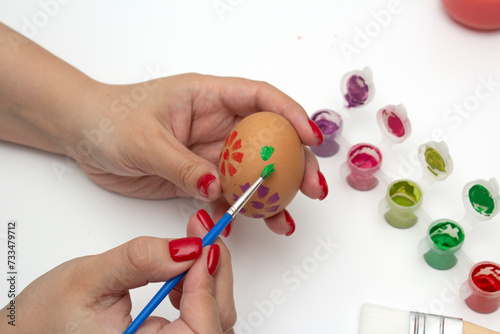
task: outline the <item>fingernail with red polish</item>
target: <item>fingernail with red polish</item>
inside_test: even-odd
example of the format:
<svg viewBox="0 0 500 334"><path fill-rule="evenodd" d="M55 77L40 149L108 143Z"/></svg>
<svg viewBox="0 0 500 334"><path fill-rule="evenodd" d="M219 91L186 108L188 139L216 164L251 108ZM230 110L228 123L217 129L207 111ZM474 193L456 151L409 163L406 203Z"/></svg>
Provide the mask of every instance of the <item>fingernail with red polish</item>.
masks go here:
<svg viewBox="0 0 500 334"><path fill-rule="evenodd" d="M309 119L308 121L315 135L318 139L319 140L316 146L320 146L323 142L323 136L322 132L318 126L315 122Z"/></svg>
<svg viewBox="0 0 500 334"><path fill-rule="evenodd" d="M214 226L214 224L211 218L207 212L204 210L202 209L197 212L197 217L200 221L204 228L208 231L210 231Z"/></svg>
<svg viewBox="0 0 500 334"><path fill-rule="evenodd" d="M319 171L318 172L319 184L322 189L323 193L323 195L317 199L321 200L320 201L326 198L328 194L329 191L327 183L325 178L323 174Z"/></svg>
<svg viewBox="0 0 500 334"><path fill-rule="evenodd" d="M188 237L186 238L176 239L169 241L169 249L171 257L175 262L180 262L184 261L193 260L199 257L202 251L202 239L194 237Z"/></svg>
<svg viewBox="0 0 500 334"><path fill-rule="evenodd" d="M210 275L214 276L215 273L219 265L220 259L220 246L217 244L212 244L210 247L207 260L207 267L210 274Z"/></svg>
<svg viewBox="0 0 500 334"><path fill-rule="evenodd" d="M232 220L226 227L223 231L222 234L226 239L230 234L232 229Z"/></svg>
<svg viewBox="0 0 500 334"><path fill-rule="evenodd" d="M290 227L290 230L284 235L288 236L292 235L294 233L295 229L295 223L293 219L287 210L283 210L283 211L285 215L286 221Z"/></svg>
<svg viewBox="0 0 500 334"><path fill-rule="evenodd" d="M197 187L199 192L201 196L206 197L208 196L208 189L210 185L216 178L214 175L210 174L206 174L206 175L201 176L197 183Z"/></svg>

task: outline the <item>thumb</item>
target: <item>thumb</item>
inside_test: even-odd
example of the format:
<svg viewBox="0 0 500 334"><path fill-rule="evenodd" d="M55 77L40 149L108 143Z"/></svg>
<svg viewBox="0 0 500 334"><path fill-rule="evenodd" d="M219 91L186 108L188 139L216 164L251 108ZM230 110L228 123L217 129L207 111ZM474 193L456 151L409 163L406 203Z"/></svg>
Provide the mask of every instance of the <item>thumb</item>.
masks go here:
<svg viewBox="0 0 500 334"><path fill-rule="evenodd" d="M188 195L196 198L211 201L219 197L221 192L221 188L218 176L217 167L212 163L195 154L181 143L175 139L170 138L167 149L161 151L158 156L153 156L150 162L152 170L152 172L172 182Z"/></svg>
<svg viewBox="0 0 500 334"><path fill-rule="evenodd" d="M121 295L124 291L146 285L150 282L163 282L182 273L190 268L202 252L202 243L201 238L164 239L149 237L139 237L100 255L93 257L96 264L93 268L95 272L92 276L95 283L93 287L97 289L94 293L105 295Z"/></svg>

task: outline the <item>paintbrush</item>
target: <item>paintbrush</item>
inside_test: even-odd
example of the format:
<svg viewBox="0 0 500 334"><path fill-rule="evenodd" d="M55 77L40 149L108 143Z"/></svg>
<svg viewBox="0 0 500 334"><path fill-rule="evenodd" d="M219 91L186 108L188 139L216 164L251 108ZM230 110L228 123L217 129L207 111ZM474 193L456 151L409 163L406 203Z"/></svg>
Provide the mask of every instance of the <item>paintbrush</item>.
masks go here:
<svg viewBox="0 0 500 334"><path fill-rule="evenodd" d="M208 233L202 240L203 247L211 245L215 240L247 202L263 182L275 171L273 163L265 167L260 176L238 199ZM130 334L134 333L156 308L185 275L187 271L169 280L165 283L132 323L128 327L123 334Z"/></svg>
<svg viewBox="0 0 500 334"><path fill-rule="evenodd" d="M400 310L378 305L368 304L363 304L361 312L360 321L359 334L499 334L500 332L493 331L468 322L460 318L455 318L444 316L415 312Z"/></svg>

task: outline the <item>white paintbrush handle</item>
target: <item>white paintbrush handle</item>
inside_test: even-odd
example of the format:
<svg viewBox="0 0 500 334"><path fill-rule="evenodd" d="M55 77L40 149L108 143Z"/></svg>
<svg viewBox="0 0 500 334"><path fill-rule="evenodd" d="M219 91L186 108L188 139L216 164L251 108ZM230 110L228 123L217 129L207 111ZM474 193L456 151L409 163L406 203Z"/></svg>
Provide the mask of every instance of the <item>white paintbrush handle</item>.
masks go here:
<svg viewBox="0 0 500 334"><path fill-rule="evenodd" d="M499 332L493 331L471 323L464 320L463 325L463 334L500 334Z"/></svg>

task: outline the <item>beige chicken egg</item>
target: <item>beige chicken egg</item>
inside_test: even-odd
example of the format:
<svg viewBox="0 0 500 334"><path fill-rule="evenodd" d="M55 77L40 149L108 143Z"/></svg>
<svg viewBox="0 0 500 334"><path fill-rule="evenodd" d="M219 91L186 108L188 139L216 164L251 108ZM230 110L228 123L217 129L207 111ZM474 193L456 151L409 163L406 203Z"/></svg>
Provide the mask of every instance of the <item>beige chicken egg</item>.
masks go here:
<svg viewBox="0 0 500 334"><path fill-rule="evenodd" d="M231 205L258 179L264 168L270 164L274 164L275 171L258 189L240 212L246 216L254 218L264 218L272 216L280 212L293 200L301 185L303 177L305 160L303 148L299 137L292 125L283 117L277 114L269 112L259 112L243 118L229 133L222 148L219 159L218 170L223 192L226 199Z"/></svg>

